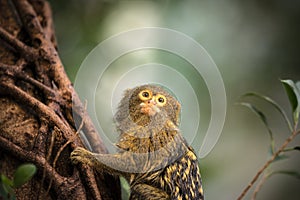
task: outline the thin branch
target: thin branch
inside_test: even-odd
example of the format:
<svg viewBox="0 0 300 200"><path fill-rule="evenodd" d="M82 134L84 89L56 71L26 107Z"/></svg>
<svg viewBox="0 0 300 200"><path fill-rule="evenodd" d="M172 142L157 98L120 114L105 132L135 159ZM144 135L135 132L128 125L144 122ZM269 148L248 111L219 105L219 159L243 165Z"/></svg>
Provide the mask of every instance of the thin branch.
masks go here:
<svg viewBox="0 0 300 200"><path fill-rule="evenodd" d="M85 136L89 142L93 151L97 153L108 153L108 152L105 146L96 129L91 119L85 109L84 110L81 102L76 92L74 91L73 99L73 112L79 116L83 119L85 119L85 123L83 129ZM72 90L75 90L73 89L72 87Z"/></svg>
<svg viewBox="0 0 300 200"><path fill-rule="evenodd" d="M38 154L44 157L46 154L46 137L44 136L48 135L49 128L47 120L44 118L40 118L40 126L38 132L38 134L35 139L34 142L33 148L36 149ZM46 174L45 170L43 170L43 173L41 182L38 188L37 189L37 196L40 196L44 183L46 175L45 177L45 173ZM33 152L33 149L32 150Z"/></svg>
<svg viewBox="0 0 300 200"><path fill-rule="evenodd" d="M10 83L2 83L0 86L0 91L2 87L3 89L3 93L7 93L9 95L13 96L19 100L17 101L19 101L27 105L38 115L47 119L53 123L55 125L64 133L67 138L71 138L73 134L73 131L67 126L69 125L64 124L56 113L47 106L41 102L37 99L31 96L16 86ZM77 146L81 142L77 141Z"/></svg>
<svg viewBox="0 0 300 200"><path fill-rule="evenodd" d="M279 154L283 152L286 147L300 132L300 130L296 131L294 131L285 141L281 146L273 155L258 171L254 177L247 186L242 192L238 198L236 199L239 200L243 199L243 198L249 190L254 184L267 167L279 156Z"/></svg>
<svg viewBox="0 0 300 200"><path fill-rule="evenodd" d="M22 54L26 60L34 60L36 57L37 59L38 51L33 48L28 46L9 33L1 27L0 28L0 39L7 43L7 44L13 48L18 52Z"/></svg>
<svg viewBox="0 0 300 200"><path fill-rule="evenodd" d="M34 59L36 65L35 69L38 77L46 86L50 87L52 82L51 77L48 76L49 65L51 65L52 57L48 55L48 51L51 51L52 45L51 41L47 39L38 17L36 12L31 4L26 0L13 0L15 6L18 14L27 32L30 36L32 45L38 50L39 54L39 58L43 59ZM50 99L49 101L45 103L54 109L57 107L56 103L53 104Z"/></svg>
<svg viewBox="0 0 300 200"><path fill-rule="evenodd" d="M48 153L46 159L49 163L50 158L52 154L53 146L54 144L57 131L60 131L56 128L58 127L54 127L54 130L52 131L50 144ZM50 190L52 185L52 180L53 182L52 177L49 182L48 187L46 191L46 195L48 194ZM54 171L55 170L55 166L53 166Z"/></svg>
<svg viewBox="0 0 300 200"><path fill-rule="evenodd" d="M54 159L53 164L53 169L57 168L56 167L56 164L63 150L78 137L78 135L83 126L84 122L83 120L79 128L76 132L74 136L70 139L62 146L59 149ZM49 183L48 187L46 191L46 194L48 194L50 190L52 182L52 178ZM51 141L52 143L52 140Z"/></svg>
<svg viewBox="0 0 300 200"><path fill-rule="evenodd" d="M42 9L41 9L43 17L43 21L42 26L43 26L46 37L46 39L52 42L54 47L56 48L57 46L57 42L56 40L53 20L51 8L49 2L43 1L39 2L42 4ZM35 4L35 1L30 2L33 4Z"/></svg>
<svg viewBox="0 0 300 200"><path fill-rule="evenodd" d="M258 193L259 192L266 181L268 177L265 173L264 175L259 182L256 187L252 195L251 200L255 200Z"/></svg>
<svg viewBox="0 0 300 200"><path fill-rule="evenodd" d="M48 162L49 161L52 154L52 152L56 136L57 136L57 132L59 132L59 129L55 126L53 131L52 131L50 144L48 154L46 158ZM54 167L53 167L54 169L56 168Z"/></svg>
<svg viewBox="0 0 300 200"><path fill-rule="evenodd" d="M33 8L31 4L28 1L24 0L13 0L15 6L22 22L23 23L26 30L31 37L34 47L39 47L43 41L43 40L45 37L45 35L42 28L40 23L38 20L36 13Z"/></svg>
<svg viewBox="0 0 300 200"><path fill-rule="evenodd" d="M2 71L6 74L12 77L14 77L22 79L22 80L27 82L30 83L35 86L39 89L43 91L48 98L51 97L53 98L51 99L58 101L56 102L60 103L64 102L64 100L60 98L60 94L59 96L56 91L55 91L51 88L34 79L25 73L21 71L21 67L17 65L10 65L4 64L0 62L0 71Z"/></svg>
<svg viewBox="0 0 300 200"><path fill-rule="evenodd" d="M50 157L51 157L54 145L56 134L59 130L58 129L56 126L54 126L54 130L52 131L50 143L49 149L46 157L47 162L49 163ZM52 182L53 181L51 177L48 185L48 188L46 192L46 196L48 194L51 188ZM42 183L45 181L43 181L44 179L44 172L43 175ZM53 166L54 171L55 170L55 166Z"/></svg>
<svg viewBox="0 0 300 200"><path fill-rule="evenodd" d="M92 169L87 166L84 167L87 167L85 170L83 166L77 170L81 171L79 172L84 175L83 177L84 181L89 183L88 185L88 189L90 194L93 198L94 199L102 199L98 188L97 187L96 179L92 170ZM60 148L57 153L53 162L53 166L54 170L56 168L56 164L59 157L64 149L78 137L79 133L84 125L84 119L82 119L82 121L75 135L70 139L62 146ZM51 179L46 193L46 194L48 193L51 187L52 180ZM86 108L86 103L85 105L85 110Z"/></svg>
<svg viewBox="0 0 300 200"><path fill-rule="evenodd" d="M89 193L92 197L92 199L104 199L101 196L102 193L103 195L105 191L101 190L101 188L98 188L97 182L97 178L95 176L94 170L91 168L87 166L86 166L79 169L78 169L83 176L83 180L88 186L88 191ZM119 191L113 190L111 191L113 192L117 192ZM104 174L100 175L103 176L103 175Z"/></svg>
<svg viewBox="0 0 300 200"><path fill-rule="evenodd" d="M46 161L44 157L38 155L31 151L27 151L24 149L18 146L7 139L0 135L0 144L1 148L10 153L16 157L22 159L27 162L31 162L35 164L40 169L44 169L46 173L45 173L47 178L54 177L55 179L55 187L59 187L65 181L56 171L52 170L52 168Z"/></svg>
<svg viewBox="0 0 300 200"><path fill-rule="evenodd" d="M82 128L84 124L84 119L83 119L80 125L80 126L72 138L71 138L62 146L61 146L56 155L53 162L53 167L55 170L56 166L56 163L58 159L61 154L62 151L71 143L78 137L78 135Z"/></svg>
<svg viewBox="0 0 300 200"><path fill-rule="evenodd" d="M54 170L56 168L56 164L58 160L59 157L64 149L78 137L79 133L81 130L84 124L84 120L83 118L79 128L78 129L73 137L66 142L63 146L61 146L56 155L53 162L53 166ZM47 195L51 187L52 181L51 179L48 187L48 188L46 192ZM85 110L87 105L88 104L85 104Z"/></svg>
<svg viewBox="0 0 300 200"><path fill-rule="evenodd" d="M46 173L46 177L49 181L51 177L55 181L52 181L54 190L57 194L63 195L65 196L60 196L59 200L60 199L76 199L76 195L84 193L82 183L78 181L77 182L78 177L78 173L74 173L73 177L68 177L68 178L60 176L50 165L45 159L44 157L40 156L35 153L31 151L27 151L24 149L18 146L0 135L0 147L4 150L16 157L26 162L30 162L36 165L38 169L42 170L45 169ZM65 189L63 188L67 188L70 190L67 192L63 193L61 190ZM75 195L75 197L74 198L70 198L69 194L70 195Z"/></svg>

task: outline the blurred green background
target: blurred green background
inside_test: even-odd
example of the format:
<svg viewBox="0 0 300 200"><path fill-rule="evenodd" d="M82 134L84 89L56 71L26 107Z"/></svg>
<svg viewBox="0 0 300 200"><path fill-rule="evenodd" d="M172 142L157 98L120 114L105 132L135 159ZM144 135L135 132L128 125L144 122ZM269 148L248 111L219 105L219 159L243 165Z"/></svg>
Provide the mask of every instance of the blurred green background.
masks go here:
<svg viewBox="0 0 300 200"><path fill-rule="evenodd" d="M229 0L211 1L207 0L195 1L163 0L138 0L134 1L116 0L83 0L57 1L51 0L60 55L70 79L75 81L76 73L84 59L93 48L102 41L117 33L135 28L157 26L177 30L191 37L201 44L208 52L217 65L223 78L227 95L227 116L222 134L217 144L211 153L200 161L201 171L203 178L206 200L235 199L265 161L268 157L269 139L266 129L258 118L248 110L235 104L243 93L254 91L270 96L280 104L290 113L290 109L287 97L278 79L285 79L300 80L300 0L247 0L243 1ZM276 175L266 182L259 194L257 199L279 199L298 200L300 196L300 179L284 175ZM266 113L271 127L275 135L276 144L280 144L288 136L289 132L280 115L270 106L260 101L252 101ZM300 159L299 152L290 152L288 160L275 162L271 169L296 170L300 171ZM118 65L131 63L133 65L142 64L149 61L150 52L133 55L129 58L123 58L114 64ZM200 104L201 114L204 124L209 118L209 95L201 79L198 90L203 90L203 107ZM164 52L155 52L155 61L174 66L179 65L183 62ZM299 146L300 141L299 137L292 143ZM249 195L244 199L250 199Z"/></svg>

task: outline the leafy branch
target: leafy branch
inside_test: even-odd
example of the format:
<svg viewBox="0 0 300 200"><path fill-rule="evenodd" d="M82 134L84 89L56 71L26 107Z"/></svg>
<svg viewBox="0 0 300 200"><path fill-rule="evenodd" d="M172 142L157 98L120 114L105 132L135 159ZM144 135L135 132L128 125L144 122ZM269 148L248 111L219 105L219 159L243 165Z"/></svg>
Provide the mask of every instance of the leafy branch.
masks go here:
<svg viewBox="0 0 300 200"><path fill-rule="evenodd" d="M285 170L269 172L265 172L270 168L271 164L278 160L287 158L284 153L292 151L299 151L300 147L299 146L288 148L287 147L291 141L293 141L296 136L300 134L300 129L297 129L299 121L300 105L300 82L295 83L291 80L281 80L281 84L282 83L288 97L290 104L292 108L292 116L293 122L290 121L286 113L283 108L270 98L266 96L260 94L254 93L247 93L241 97L255 97L263 100L272 105L280 113L288 127L290 132L290 134L278 149L275 148L275 143L272 131L268 123L267 118L264 113L252 104L245 102L240 102L239 104L248 108L256 114L262 121L267 128L270 139L270 147L271 157L258 171L250 182L245 188L236 200L242 200L244 197L253 186L263 173L263 176L260 180L255 189L252 195L252 200L255 200L258 193L267 179L276 174L284 174L292 176L300 179L300 175L298 172Z"/></svg>

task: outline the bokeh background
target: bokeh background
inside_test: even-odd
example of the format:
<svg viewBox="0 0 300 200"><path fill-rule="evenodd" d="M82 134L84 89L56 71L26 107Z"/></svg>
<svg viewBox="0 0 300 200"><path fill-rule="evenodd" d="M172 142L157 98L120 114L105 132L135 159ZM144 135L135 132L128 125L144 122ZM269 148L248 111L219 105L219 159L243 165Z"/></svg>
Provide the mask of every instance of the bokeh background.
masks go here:
<svg viewBox="0 0 300 200"><path fill-rule="evenodd" d="M300 0L247 0L243 1L233 0L212 1L208 0L190 1L168 0L103 0L74 0L64 1L50 0L53 10L54 20L60 55L70 79L74 81L79 67L87 55L97 44L113 35L130 29L150 26L170 28L181 32L191 37L201 44L208 52L217 65L222 76L226 88L227 98L227 116L222 134L217 144L211 153L200 161L206 200L225 200L236 199L243 189L258 170L268 158L269 140L267 130L256 116L244 107L235 105L241 95L250 91L255 91L270 96L286 109L290 116L291 110L286 96L279 79L291 79L295 81L300 81ZM295 200L300 198L300 181L294 177L283 175L275 175L267 181L258 195L257 199L280 199ZM137 65L153 61L176 67L187 64L177 57L164 52L153 52L138 52L116 61L115 65ZM261 101L248 99L264 111L275 136L276 144L280 144L288 136L289 132L279 113L269 105ZM288 159L276 162L269 170L292 170L300 172L300 157L299 152L289 152ZM207 123L210 117L209 100L209 94L201 77L197 89L203 92L200 106L202 123ZM299 137L290 146L300 145ZM117 70L111 70L110 75L118 74ZM197 138L193 143L197 147ZM250 199L249 195L244 199Z"/></svg>

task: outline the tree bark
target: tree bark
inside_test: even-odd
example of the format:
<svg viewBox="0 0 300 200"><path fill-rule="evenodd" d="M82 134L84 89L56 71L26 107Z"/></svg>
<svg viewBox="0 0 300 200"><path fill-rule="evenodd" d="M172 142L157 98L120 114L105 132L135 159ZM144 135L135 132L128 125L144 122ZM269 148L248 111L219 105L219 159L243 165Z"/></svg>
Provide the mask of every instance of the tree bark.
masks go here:
<svg viewBox="0 0 300 200"><path fill-rule="evenodd" d="M49 3L43 0L0 0L0 174L4 174L11 178L15 170L21 163L28 162L35 164L38 169L37 174L28 182L16 191L16 199L120 199L120 187L118 178L105 174L99 174L87 166L74 167L71 162L69 156L74 148L83 146L78 133L82 131L90 139L92 147L98 152L107 152L95 128L85 110L84 106L81 102L65 72L57 51L57 47ZM77 130L73 120L78 120L81 125Z"/></svg>

